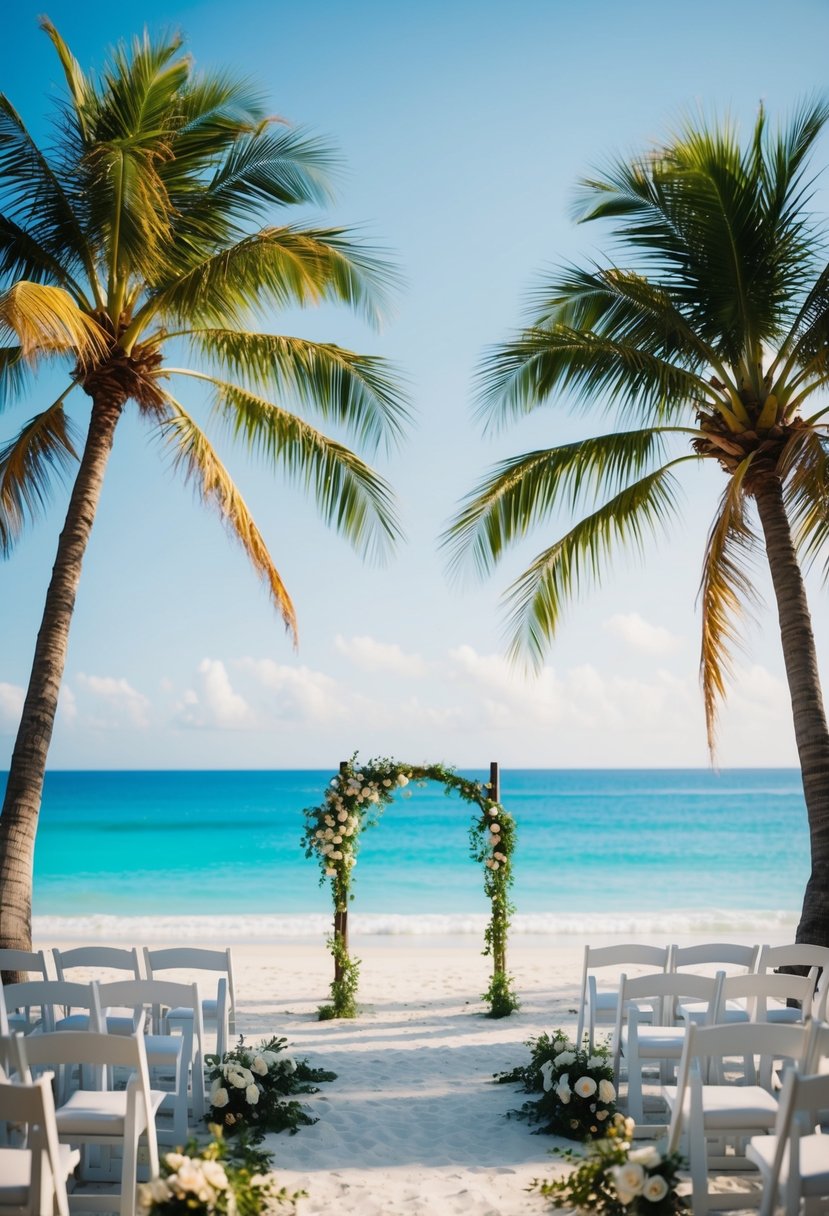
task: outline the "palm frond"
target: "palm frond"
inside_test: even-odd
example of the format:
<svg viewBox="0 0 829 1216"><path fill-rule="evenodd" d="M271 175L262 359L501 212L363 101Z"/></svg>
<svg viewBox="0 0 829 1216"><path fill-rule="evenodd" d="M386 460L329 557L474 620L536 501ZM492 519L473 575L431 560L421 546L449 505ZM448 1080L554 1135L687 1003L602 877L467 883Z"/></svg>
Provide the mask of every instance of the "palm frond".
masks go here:
<svg viewBox="0 0 829 1216"><path fill-rule="evenodd" d="M78 308L73 300L63 289L49 285L20 281L0 296L0 341L12 334L18 339L21 358L30 359L41 353L66 352L73 354L81 361L91 361L105 349L106 337L93 319Z"/></svg>
<svg viewBox="0 0 829 1216"><path fill-rule="evenodd" d="M382 559L400 534L390 488L377 474L345 446L330 439L290 412L239 386L200 375L214 387L214 410L229 428L234 437L243 441L249 449L284 471L291 481L301 485L311 493L323 519L347 539L358 552L373 559Z"/></svg>
<svg viewBox="0 0 829 1216"><path fill-rule="evenodd" d="M89 118L91 106L94 101L94 85L84 74L78 62L52 22L45 16L39 19L40 28L47 34L57 53L63 70L71 102L73 122L80 137L81 143L87 143L89 136Z"/></svg>
<svg viewBox="0 0 829 1216"><path fill-rule="evenodd" d="M592 437L555 448L532 452L502 461L465 500L461 510L442 538L442 545L451 551L450 566L457 571L469 556L481 575L488 573L501 558L508 545L548 518L560 506L574 510L589 497L595 499L598 494L615 496L631 478L638 479L653 463L664 456L664 431L651 429Z"/></svg>
<svg viewBox="0 0 829 1216"><path fill-rule="evenodd" d="M0 554L8 556L28 520L34 519L48 503L54 478L62 476L77 456L72 440L71 427L63 408L64 394L46 410L29 420L15 437L0 450Z"/></svg>
<svg viewBox="0 0 829 1216"><path fill-rule="evenodd" d="M829 550L829 440L810 429L804 428L792 434L778 463L778 470L783 484L784 502L791 522L794 544L804 564L808 566ZM829 577L829 558L824 557L824 577Z"/></svg>
<svg viewBox="0 0 829 1216"><path fill-rule="evenodd" d="M343 229L311 230L288 226L280 228L267 228L203 260L186 273L154 283L154 290L136 322L145 323L148 317L193 325L235 326L244 321L255 306L270 302L281 307L316 304L325 300L344 302L376 321L385 290L395 278L393 272L372 252L354 243Z"/></svg>
<svg viewBox="0 0 829 1216"><path fill-rule="evenodd" d="M86 294L76 279L66 271L60 260L54 257L27 231L6 216L0 215L0 285L11 284L20 279L64 287L80 305L87 305Z"/></svg>
<svg viewBox="0 0 829 1216"><path fill-rule="evenodd" d="M224 329L191 330L189 337L195 348L221 369L246 386L275 395L281 401L296 401L317 411L322 418L336 422L373 450L382 442L389 448L401 437L409 416L405 398L393 370L382 358L360 355L336 345L312 342L305 339Z"/></svg>
<svg viewBox="0 0 829 1216"><path fill-rule="evenodd" d="M702 611L702 635L700 667L709 752L714 756L717 707L726 694L725 680L732 672L731 647L740 643L737 623L747 607L757 602L757 594L745 567L745 559L753 550L757 539L745 515L745 497L742 490L744 479L752 460L749 456L738 468L730 479L721 499L719 510L708 536L699 595Z"/></svg>
<svg viewBox="0 0 829 1216"><path fill-rule="evenodd" d="M77 209L83 204L77 191L69 190L36 144L16 110L5 96L0 95L0 211L13 223L26 232L37 245L61 265L65 274L72 276L82 267L94 285L95 276L93 255Z"/></svg>
<svg viewBox="0 0 829 1216"><path fill-rule="evenodd" d="M641 549L645 535L665 527L677 510L677 482L671 471L673 465L692 458L682 457L629 485L595 511L578 522L552 546L542 552L508 590L506 600L509 611L510 658L527 657L534 666L540 666L546 650L556 633L565 603L581 591L586 582L598 578L602 566L612 555L615 545L622 543Z"/></svg>
<svg viewBox="0 0 829 1216"><path fill-rule="evenodd" d="M0 347L0 413L19 397L28 381L31 370L31 364L24 359L20 345Z"/></svg>
<svg viewBox="0 0 829 1216"><path fill-rule="evenodd" d="M172 453L174 467L184 474L185 480L194 484L202 501L215 508L230 534L238 540L254 568L267 587L272 600L295 644L297 639L296 615L290 596L272 560L263 537L257 527L243 498L203 432L175 399L168 395L169 414L159 422L159 431Z"/></svg>
<svg viewBox="0 0 829 1216"><path fill-rule="evenodd" d="M554 324L548 327L526 329L510 342L495 347L484 360L479 373L479 414L491 421L503 421L532 411L547 400L555 390L572 390L585 406L595 407L597 397L604 399L605 409L615 408L621 416L649 417L661 423L679 422L689 409L709 400L712 389L699 375L647 351L597 334Z"/></svg>

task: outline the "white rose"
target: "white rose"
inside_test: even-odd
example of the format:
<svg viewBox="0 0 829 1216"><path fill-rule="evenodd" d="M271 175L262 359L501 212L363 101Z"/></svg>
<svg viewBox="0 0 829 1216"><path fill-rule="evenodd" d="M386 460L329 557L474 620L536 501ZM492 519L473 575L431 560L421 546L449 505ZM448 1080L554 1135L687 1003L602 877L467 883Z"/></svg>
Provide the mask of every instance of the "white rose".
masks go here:
<svg viewBox="0 0 829 1216"><path fill-rule="evenodd" d="M612 1083L605 1079L601 1079L598 1086L599 1099L605 1103L612 1103L616 1097L616 1090Z"/></svg>
<svg viewBox="0 0 829 1216"><path fill-rule="evenodd" d="M666 1181L664 1177L658 1174L654 1174L648 1178L644 1185L642 1193L644 1198L653 1203L660 1202L667 1194L669 1189Z"/></svg>
<svg viewBox="0 0 829 1216"><path fill-rule="evenodd" d="M544 1092L549 1092L552 1087L552 1080L553 1066L552 1062L548 1060L543 1063L540 1069L543 1085Z"/></svg>
<svg viewBox="0 0 829 1216"><path fill-rule="evenodd" d="M662 1162L661 1154L655 1145L647 1145L629 1152L628 1157L629 1161L640 1165L646 1169L652 1169L658 1167Z"/></svg>
<svg viewBox="0 0 829 1216"><path fill-rule="evenodd" d="M257 1055L252 1062L251 1068L254 1073L260 1076L267 1075L268 1069L268 1065L261 1055Z"/></svg>
<svg viewBox="0 0 829 1216"><path fill-rule="evenodd" d="M164 1155L164 1160L170 1170L175 1171L179 1169L189 1158L178 1152L171 1152ZM214 1081L214 1085L218 1084Z"/></svg>
<svg viewBox="0 0 829 1216"><path fill-rule="evenodd" d="M494 872L495 871L499 870L500 866L499 862L493 860L491 864L491 868Z"/></svg>
<svg viewBox="0 0 829 1216"><path fill-rule="evenodd" d="M491 807L488 812L489 816L493 817L497 817L499 812L497 807Z"/></svg>
<svg viewBox="0 0 829 1216"><path fill-rule="evenodd" d="M332 877L336 876L336 869L327 868L325 871L325 876Z"/></svg>
<svg viewBox="0 0 829 1216"><path fill-rule="evenodd" d="M579 1097L586 1098L590 1097L596 1092L597 1086L595 1080L586 1075L579 1078L574 1085L574 1090Z"/></svg>
<svg viewBox="0 0 829 1216"><path fill-rule="evenodd" d="M211 1093L210 1099L211 1105L217 1108L221 1108L227 1105L229 1101L229 1095L227 1089L221 1086Z"/></svg>
<svg viewBox="0 0 829 1216"><path fill-rule="evenodd" d="M609 1112L605 1110L597 1112L596 1116L597 1120L602 1121L607 1120Z"/></svg>
<svg viewBox="0 0 829 1216"><path fill-rule="evenodd" d="M248 1082L242 1073L238 1071L229 1071L226 1075L226 1079L233 1087L243 1089L247 1087Z"/></svg>
<svg viewBox="0 0 829 1216"><path fill-rule="evenodd" d="M569 1076L566 1074L559 1079L558 1084L555 1089L557 1096L562 1104L569 1104L571 1097L571 1092L569 1084Z"/></svg>
<svg viewBox="0 0 829 1216"><path fill-rule="evenodd" d="M292 1075L296 1071L297 1067L296 1061L289 1055L282 1055L279 1061L282 1071Z"/></svg>
<svg viewBox="0 0 829 1216"><path fill-rule="evenodd" d="M150 1198L157 1203L162 1203L171 1199L171 1191L165 1180L157 1176L149 1182L148 1187Z"/></svg>
<svg viewBox="0 0 829 1216"><path fill-rule="evenodd" d="M202 1171L205 1179L215 1190L225 1190L228 1186L228 1180L224 1168L219 1162L205 1159L202 1163Z"/></svg>
<svg viewBox="0 0 829 1216"><path fill-rule="evenodd" d="M571 1050L565 1050L558 1053L554 1058L554 1062L556 1066L563 1066L568 1065L574 1062L576 1058L575 1052Z"/></svg>
<svg viewBox="0 0 829 1216"><path fill-rule="evenodd" d="M604 1066L606 1064L606 1060L603 1056L593 1055L588 1058L587 1063L587 1068L595 1068Z"/></svg>
<svg viewBox="0 0 829 1216"><path fill-rule="evenodd" d="M554 1052L559 1053L563 1051L572 1049L573 1046L568 1039L562 1037L554 1040L552 1045Z"/></svg>
<svg viewBox="0 0 829 1216"><path fill-rule="evenodd" d="M269 1050L262 1050L259 1054L268 1066L269 1067L276 1063L280 1058L279 1053Z"/></svg>
<svg viewBox="0 0 829 1216"><path fill-rule="evenodd" d="M245 1090L245 1098L247 1103L251 1105L255 1105L258 1103L260 1095L260 1091L255 1083L250 1083Z"/></svg>
<svg viewBox="0 0 829 1216"><path fill-rule="evenodd" d="M646 1176L643 1168L639 1163L629 1162L623 1165L613 1167L610 1171L615 1187L621 1199L623 1193L633 1196L641 1194L644 1186ZM628 1201L622 1199L623 1203Z"/></svg>
<svg viewBox="0 0 829 1216"><path fill-rule="evenodd" d="M409 778L402 773L397 776L397 782L398 786L402 787L406 786L409 782Z"/></svg>
<svg viewBox="0 0 829 1216"><path fill-rule="evenodd" d="M348 814L345 809L341 809L338 813L337 818L339 822L344 822L348 819Z"/></svg>

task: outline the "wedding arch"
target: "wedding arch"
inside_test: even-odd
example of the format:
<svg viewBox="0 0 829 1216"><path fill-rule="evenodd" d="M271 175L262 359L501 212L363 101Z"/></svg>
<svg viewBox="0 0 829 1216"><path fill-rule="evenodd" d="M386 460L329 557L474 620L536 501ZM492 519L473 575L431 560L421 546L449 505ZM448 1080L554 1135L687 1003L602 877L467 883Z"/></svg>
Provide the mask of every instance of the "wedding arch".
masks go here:
<svg viewBox="0 0 829 1216"><path fill-rule="evenodd" d="M356 752L350 760L341 762L339 772L330 781L321 804L303 810L306 825L303 840L306 858L316 857L321 869L320 883L330 880L334 912L334 929L328 944L334 960L334 979L331 985L331 1003L319 1009L320 1019L356 1017L359 960L350 956L348 940L348 909L353 897L353 877L362 831L377 824L384 809L411 781L421 786L429 781L441 783L448 795L454 793L475 808L469 831L471 858L483 866L485 893L492 909L485 933L484 954L492 957L492 978L483 999L489 1003L489 1017L505 1017L518 1008L506 964L507 937L512 907L509 900L515 832L514 818L500 805L498 764L491 764L489 783L468 780L444 765L412 765L381 757L359 765Z"/></svg>

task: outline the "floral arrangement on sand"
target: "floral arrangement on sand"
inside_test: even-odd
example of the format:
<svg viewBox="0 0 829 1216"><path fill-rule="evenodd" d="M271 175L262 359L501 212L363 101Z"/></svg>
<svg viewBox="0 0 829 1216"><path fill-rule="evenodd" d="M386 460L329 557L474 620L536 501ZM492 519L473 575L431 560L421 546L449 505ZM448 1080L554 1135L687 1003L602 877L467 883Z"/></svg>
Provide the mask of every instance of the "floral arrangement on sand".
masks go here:
<svg viewBox="0 0 829 1216"><path fill-rule="evenodd" d="M585 1140L605 1136L616 1112L616 1097L609 1048L602 1044L591 1051L577 1047L558 1029L551 1035L544 1034L527 1042L531 1055L529 1064L495 1076L496 1082L520 1084L525 1092L540 1094L512 1114L539 1126L536 1131L578 1140Z"/></svg>
<svg viewBox="0 0 829 1216"><path fill-rule="evenodd" d="M304 1197L305 1192L289 1193L285 1187L279 1187L271 1169L273 1155L253 1147L243 1136L230 1148L224 1141L221 1127L211 1126L213 1137L209 1144L200 1148L195 1140L189 1142L182 1151L168 1152L161 1157L159 1176L138 1186L137 1216L253 1216L279 1208L295 1212L297 1199Z"/></svg>
<svg viewBox="0 0 829 1216"><path fill-rule="evenodd" d="M554 1209L566 1208L591 1216L674 1216L688 1210L687 1202L677 1194L678 1175L682 1162L679 1154L667 1154L661 1145L649 1144L633 1149L634 1121L617 1113L607 1128L605 1136L590 1143L583 1158L571 1150L564 1150L558 1155L577 1166L567 1177L548 1182L536 1180L531 1187L549 1200Z"/></svg>
<svg viewBox="0 0 829 1216"><path fill-rule="evenodd" d="M274 1037L255 1047L247 1047L241 1035L238 1045L222 1057L208 1056L206 1074L209 1085L209 1123L222 1125L226 1132L246 1131L254 1141L259 1141L266 1132L279 1132L288 1128L293 1134L302 1126L317 1122L292 1095L316 1093L319 1083L335 1080L336 1074L311 1067L306 1060L298 1060L286 1051L287 1039Z"/></svg>

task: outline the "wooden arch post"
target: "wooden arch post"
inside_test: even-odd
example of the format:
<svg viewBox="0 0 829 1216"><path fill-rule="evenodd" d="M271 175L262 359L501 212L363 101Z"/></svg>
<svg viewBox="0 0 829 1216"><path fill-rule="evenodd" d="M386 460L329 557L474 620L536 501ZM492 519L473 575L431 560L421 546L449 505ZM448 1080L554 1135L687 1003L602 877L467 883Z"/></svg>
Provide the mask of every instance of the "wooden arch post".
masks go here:
<svg viewBox="0 0 829 1216"><path fill-rule="evenodd" d="M342 948L342 952L338 951L335 955L335 982L340 982L343 978L343 968L342 959L348 952L348 907L346 902L344 906L340 904L335 907L334 924L334 933L335 943L339 943ZM345 774L348 768L348 761L340 761L339 770L341 776Z"/></svg>
<svg viewBox="0 0 829 1216"><path fill-rule="evenodd" d="M492 947L493 975L506 975L506 932L498 932L493 935ZM499 764L495 761L491 761L490 768L489 795L493 802L500 803L500 787Z"/></svg>

